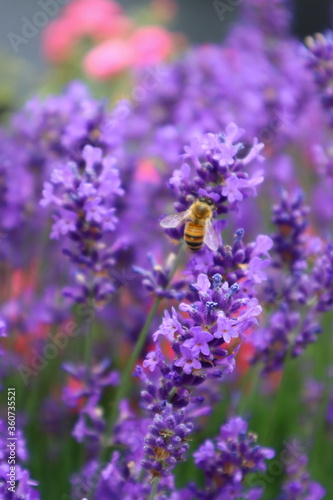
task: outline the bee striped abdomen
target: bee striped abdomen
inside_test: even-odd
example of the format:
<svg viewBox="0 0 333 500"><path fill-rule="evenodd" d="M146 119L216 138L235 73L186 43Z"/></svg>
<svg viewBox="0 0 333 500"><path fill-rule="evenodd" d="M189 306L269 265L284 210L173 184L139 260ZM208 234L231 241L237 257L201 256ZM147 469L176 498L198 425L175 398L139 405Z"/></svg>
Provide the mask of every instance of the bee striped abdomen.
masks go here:
<svg viewBox="0 0 333 500"><path fill-rule="evenodd" d="M204 227L202 224L190 221L188 221L185 226L184 237L185 242L188 247L191 251L198 251L202 248L204 241Z"/></svg>

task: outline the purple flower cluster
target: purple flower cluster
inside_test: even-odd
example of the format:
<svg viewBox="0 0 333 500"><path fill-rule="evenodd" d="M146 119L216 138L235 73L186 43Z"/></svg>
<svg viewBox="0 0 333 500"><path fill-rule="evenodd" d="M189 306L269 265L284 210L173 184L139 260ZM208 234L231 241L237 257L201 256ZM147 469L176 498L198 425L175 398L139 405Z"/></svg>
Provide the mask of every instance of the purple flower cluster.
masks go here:
<svg viewBox="0 0 333 500"><path fill-rule="evenodd" d="M133 500L144 500L149 498L152 488L151 484L145 482L141 482L138 476L138 472L133 461L127 460L123 457L119 451L115 451L110 458L107 464L102 464L102 467L94 460L87 463L81 474L77 474L73 476L71 498L74 500L82 500L83 496L88 496L92 485L96 486L96 492L94 498L101 500ZM155 498L159 500L191 500L193 497L190 491L185 490L178 492L171 477L161 479Z"/></svg>
<svg viewBox="0 0 333 500"><path fill-rule="evenodd" d="M185 146L185 153L182 155L184 162L180 170L175 170L169 182L171 187L177 195L178 201L175 206L178 212L184 210L198 197L205 196L212 199L216 207L217 215L228 213L226 203L230 204L230 209L236 209L238 202L250 195L256 194L255 187L263 182L262 171L251 174L247 171L248 166L256 159L262 160L259 154L264 146L255 139L250 143L241 142L244 131L238 128L233 122L226 127L226 132L222 134L205 134L202 138L196 137L192 140L190 146Z"/></svg>
<svg viewBox="0 0 333 500"><path fill-rule="evenodd" d="M124 194L120 184L119 172L116 166L116 160L108 155L104 156L101 149L86 145L79 159L55 167L51 175L51 182L45 182L41 205L46 206L51 204L55 209L51 237L56 239L67 236L72 242L73 248L67 248L63 251L77 267L76 280L78 285L72 289L67 289L65 294L82 303L88 298L94 298L97 303L103 303L114 290L111 282L110 271L114 263L113 249L109 245L108 234L114 231L117 221L115 214L115 199Z"/></svg>
<svg viewBox="0 0 333 500"><path fill-rule="evenodd" d="M68 408L79 409L79 416L72 433L75 438L78 442L88 442L92 452L98 453L101 443L101 438L105 429L105 421L100 404L103 391L106 387L117 385L119 382L119 376L117 372L111 371L109 369L110 362L106 359L90 368L84 365L76 366L71 363L66 363L63 368L72 378L75 384L74 387L68 384L63 391L63 399Z"/></svg>
<svg viewBox="0 0 333 500"><path fill-rule="evenodd" d="M160 327L153 335L157 348L148 354L142 365L148 370L146 375L138 366L136 372L146 384L146 390L141 393L146 410L154 415L153 423L145 440L148 446L143 466L154 475L165 475L180 460L188 447L185 441L192 428L188 421L188 416L195 407L201 406L205 398L200 395L194 396L191 389L201 384L207 379L215 380L233 371L239 344L246 330L257 324L257 317L262 310L256 298L237 298L241 286L236 283L230 287L227 282L223 283L221 275L215 275L211 282L206 274L200 274L196 283L191 286L197 298L191 303L180 303L179 311L187 313L187 317L183 316L173 308L171 316L167 310ZM161 347L162 339L166 339L173 349L174 358L171 362L163 354ZM155 381L157 371L161 372L157 387ZM229 345L232 339L237 339L235 345L229 349Z"/></svg>
<svg viewBox="0 0 333 500"><path fill-rule="evenodd" d="M268 7L266 0L250 0L245 3L242 12L242 21L251 26L259 26L264 34L268 37L279 37L287 36L291 20L290 4L289 0L273 0Z"/></svg>
<svg viewBox="0 0 333 500"><path fill-rule="evenodd" d="M270 306L275 307L265 326L251 337L256 349L254 361L263 361L265 371L272 371L280 369L286 357L290 354L295 357L301 354L309 343L315 342L321 330L321 313L329 311L333 305L332 285L333 267L331 243L325 244L318 238L309 236L306 232L309 222L308 218L309 208L305 204L303 192L297 191L291 195L286 192L282 192L279 205L273 207L273 221L277 229L276 233L272 235L273 244L272 251L273 257L271 267L267 272L269 278L263 289L263 295Z"/></svg>
<svg viewBox="0 0 333 500"><path fill-rule="evenodd" d="M278 267L287 266L292 273L305 268L306 264L306 230L309 225L308 217L310 209L304 202L305 195L300 189L291 194L286 191L282 192L278 205L273 206L273 214L272 221L276 228L276 232L273 236L274 247L273 248L279 259L278 262L273 263Z"/></svg>
<svg viewBox="0 0 333 500"><path fill-rule="evenodd" d="M0 203L2 216L0 223L0 252L2 260L17 265L28 260L28 255L22 256L15 249L15 245L20 244L26 231L25 225L32 215L34 218L36 206L35 191L37 182L33 175L34 171L33 161L30 157L28 148L26 146L22 147L15 138L7 132L0 130L0 178L1 182L0 195ZM16 175L21 180L18 184Z"/></svg>
<svg viewBox="0 0 333 500"><path fill-rule="evenodd" d="M88 462L82 470L80 474L75 474L72 479L72 488L71 497L74 500L82 500L83 496L87 496L94 485L96 488L95 498L102 500L106 500L110 498L117 500L129 500L133 499L138 500L148 498L151 488L148 484L140 484L137 480L136 475L133 475L133 471L130 463L125 463L122 459L120 452L115 451L106 465L105 463L103 468L95 460Z"/></svg>
<svg viewBox="0 0 333 500"><path fill-rule="evenodd" d="M325 34L318 33L306 39L307 48L303 50L303 56L305 60L305 66L315 83L317 93L316 98L322 107L323 115L322 123L326 126L328 117L328 125L332 130L333 124L333 99L332 76L333 40L332 31ZM332 145L330 134L324 129L314 142L310 150L316 170L319 175L319 181L313 192L313 208L315 209L316 223L321 225L326 223L329 228L333 215L333 211L330 203L333 186Z"/></svg>
<svg viewBox="0 0 333 500"><path fill-rule="evenodd" d="M204 248L200 255L196 255L189 260L185 273L190 275L193 280L197 279L199 274L205 272L217 280L219 275L231 285L238 283L242 283L242 290L249 296L255 295L255 287L267 279L265 270L270 262L269 250L273 247L273 240L268 235L259 235L254 242L247 244L244 243L244 229L239 229L235 231L234 240L232 245L220 245L217 252L213 253Z"/></svg>
<svg viewBox="0 0 333 500"><path fill-rule="evenodd" d="M301 455L297 458L296 462L288 466L286 471L287 477L283 485L283 492L279 499L280 500L305 500L309 499L314 500L321 500L325 498L326 492L324 488L318 483L311 481L309 473L306 470L308 460L305 455Z"/></svg>
<svg viewBox="0 0 333 500"><path fill-rule="evenodd" d="M130 408L127 402L123 401L120 406L120 413L114 434L113 445L122 449L122 453L116 451L112 453L110 458L101 464L95 459L89 461L80 473L73 476L72 481L72 497L76 500L81 500L83 496L89 496L91 489L95 488L95 498L102 500L112 498L116 500L131 499L143 500L149 497L152 487L150 483L141 479L141 462L144 458L144 437L148 430L150 420L138 417ZM172 476L160 480L158 500L166 500L173 494L178 499ZM179 423L178 427L172 427L173 419L169 411L169 419L166 411L164 415L166 419L167 425L165 432L171 438L173 431L177 430L180 434L183 426ZM157 437L161 439L164 434L161 431ZM173 440L180 449L176 436ZM161 421L155 424L161 429ZM155 452L158 453L158 448L154 446ZM154 435L154 430L150 430L151 434ZM155 434L156 440L156 427Z"/></svg>
<svg viewBox="0 0 333 500"><path fill-rule="evenodd" d="M16 249L28 238L39 240L39 236L46 223L47 214L43 215L38 208L43 184L49 176L54 167L54 163L66 163L70 160L76 161L84 146L88 145L120 154L121 146L120 141L116 142L115 138L103 132L109 119L105 104L92 98L83 83L74 82L60 96L50 96L44 100L36 97L27 102L23 108L12 117L9 131L1 130L0 163L0 175L1 179L0 202L2 213L0 228L0 251L3 258L16 265L29 262L36 257L36 247L32 250L28 247L23 257Z"/></svg>
<svg viewBox="0 0 333 500"><path fill-rule="evenodd" d="M193 428L193 424L187 420L184 409L175 410L171 404L166 404L165 409L155 415L152 425L149 426L149 431L145 438L145 443L144 450L146 454L146 458L141 461L141 465L150 472L153 477L159 477L167 472L171 469L179 462L185 459L185 454L189 448L189 444L186 442L186 438L191 432Z"/></svg>
<svg viewBox="0 0 333 500"><path fill-rule="evenodd" d="M7 131L0 129L0 274L3 281L0 316L1 358L1 377L27 387L34 395L24 416L30 434L35 428L30 414L40 412L41 434L47 433L51 447L44 452L52 467L67 454L59 485L72 483L72 500L149 500L259 500L267 493L250 485L250 473L266 473L266 460L274 456L273 450L261 447L241 416L244 412L263 419L255 423L261 440L265 418L255 406L256 398L269 401L265 392L274 377L261 377L258 392L247 399L247 378L243 386L242 374L248 370L246 343L252 344L253 363L261 363L265 374L282 368L288 358L299 356L321 331L323 315L333 308L333 244L322 236L333 217L332 193L333 163L325 112L332 118L332 35L314 37L305 53L288 33L290 14L287 0L247 0L242 6L240 17L222 44L200 46L157 69L158 84L145 91L146 75L138 72L137 83L144 92L133 92L133 103L121 102L110 112L106 103L92 97L82 83L74 82L59 96L31 100L12 118ZM198 201L210 207L203 242L212 226L216 233L213 245L193 241L197 253L170 252L171 243L178 244L183 234L181 225L192 221L193 206ZM288 468L281 500L322 499L325 491L305 472L306 456ZM21 497L37 500L36 484L21 463L16 464L16 495L6 491L7 451L0 452L0 496L8 500ZM195 430L201 440L187 469L204 480L178 486L177 465L188 458ZM266 212L279 188L280 200L273 208L274 231L271 236ZM28 459L21 431L16 432L19 463ZM33 475L44 482L37 458L38 445L31 460ZM171 212L172 200L175 208L175 225L163 225L161 218ZM312 388L307 404L316 407L315 390L324 391L322 381ZM306 187L310 210L300 189L293 190L301 178ZM5 450L5 423L0 421L0 448ZM62 430L74 422L72 443ZM217 438L206 439L213 427L221 427ZM331 400L326 415L328 425L332 420ZM76 344L69 339L79 332L83 334ZM281 428L281 441L290 428L286 416L286 432ZM277 429L278 411L270 416ZM76 322L63 323L73 313ZM136 362L135 378L129 376ZM49 484L40 484L43 494ZM161 224L170 238L163 237Z"/></svg>
<svg viewBox="0 0 333 500"><path fill-rule="evenodd" d="M164 268L157 263L151 253L148 257L151 268L151 270L147 270L137 266L133 266L133 271L141 276L142 276L142 283L148 294L153 294L157 297L162 298L181 300L185 296L185 292L182 290L186 284L186 280L182 278L173 283L169 287L169 278L175 259L175 255L171 253Z"/></svg>
<svg viewBox="0 0 333 500"><path fill-rule="evenodd" d="M196 290L197 300L191 303L180 303L179 310L188 314L188 320L183 317L173 309L172 317L166 310L163 321L159 329L154 333L153 337L156 342L160 342L160 337L166 338L171 344L176 356L174 364L175 370L180 376L189 376L193 375L202 377L203 373L196 371L202 368L208 369L218 367L223 367L232 370L233 364L232 358L226 360L227 352L220 349L220 345L231 342L231 338L242 338L245 331L257 322L256 316L260 314L262 310L256 298L236 298L241 287L236 283L230 287L227 282L222 284L222 277L218 275L213 276L213 285L205 274L200 274L197 282L191 286ZM155 357L150 355L144 363L144 367L149 367L150 371L154 371L156 366L163 368L163 358L158 348ZM214 370L214 377L222 376L222 371Z"/></svg>
<svg viewBox="0 0 333 500"><path fill-rule="evenodd" d="M108 148L112 142L107 142L107 138L103 131L107 125L109 118L106 112L106 102L98 101L91 96L86 86L79 81L71 83L65 91L59 96L50 96L44 100L36 97L27 102L21 111L14 116L12 126L14 133L18 140L28 143L31 148L31 152L35 155L35 165L38 161L45 164L51 160L68 156L74 161L77 155L87 144L104 149Z"/></svg>
<svg viewBox="0 0 333 500"><path fill-rule="evenodd" d="M138 145L143 156L157 158L164 163L166 176L170 167L176 167L179 155L191 140L206 133L220 134L230 122L235 122L246 130L250 137L258 137L259 141L269 145L269 154L281 157L285 148L291 141L299 143L306 149L315 141L322 117L308 72L300 55L300 44L286 34L290 12L283 0L275 0L266 5L264 0L243 1L241 21L233 25L222 45L207 44L192 49L176 62L160 67L158 84L153 91L148 92L126 113L124 121L126 125L124 132L125 141L133 147ZM219 15L219 9L228 8L216 1L214 5ZM273 173L279 174L278 167L272 167ZM319 125L316 131L309 123ZM142 84L139 77L137 85Z"/></svg>
<svg viewBox="0 0 333 500"><path fill-rule="evenodd" d="M261 488L246 489L244 482L248 474L255 472L266 472L266 466L265 460L273 458L275 453L272 449L262 447L257 444L257 436L247 432L248 426L247 422L240 417L234 417L221 427L219 436L212 440L206 440L194 454L194 458L196 466L204 471L205 481L205 487L203 491L198 492L197 498L201 500L207 500L211 498L222 499L226 498L231 499L244 498L251 500L262 498L263 492Z"/></svg>
<svg viewBox="0 0 333 500"><path fill-rule="evenodd" d="M333 108L333 91L331 81L332 83L333 70L332 66L333 50L333 36L332 32L329 32L325 35L319 33L312 37L307 37L306 44L308 49L305 53L307 68L312 72L316 84L320 93L320 97L323 107L327 111L330 121L331 126L333 126L333 118L332 114Z"/></svg>

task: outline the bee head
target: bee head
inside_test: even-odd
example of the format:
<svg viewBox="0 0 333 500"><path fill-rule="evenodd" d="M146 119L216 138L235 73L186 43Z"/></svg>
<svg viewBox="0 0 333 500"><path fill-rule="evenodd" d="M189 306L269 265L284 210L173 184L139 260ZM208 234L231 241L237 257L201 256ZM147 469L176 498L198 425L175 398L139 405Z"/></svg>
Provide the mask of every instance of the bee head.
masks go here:
<svg viewBox="0 0 333 500"><path fill-rule="evenodd" d="M208 197L203 196L201 197L200 197L198 201L199 201L208 205L213 208L214 211L215 209L215 205L212 199Z"/></svg>

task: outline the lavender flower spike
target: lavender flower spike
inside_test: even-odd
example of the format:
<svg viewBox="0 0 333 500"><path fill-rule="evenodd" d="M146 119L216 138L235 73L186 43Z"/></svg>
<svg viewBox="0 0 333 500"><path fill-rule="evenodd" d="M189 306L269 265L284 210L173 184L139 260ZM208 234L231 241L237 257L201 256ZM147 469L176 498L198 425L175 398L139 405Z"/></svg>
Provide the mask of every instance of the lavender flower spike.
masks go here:
<svg viewBox="0 0 333 500"><path fill-rule="evenodd" d="M215 439L205 441L194 454L195 464L204 471L205 477L205 485L204 494L201 498L254 498L254 496L247 496L256 494L255 498L261 498L262 490L255 488L247 491L244 486L244 481L247 475L254 472L265 472L266 468L265 460L273 458L275 453L272 449L260 447L257 443L257 436L247 432L248 424L240 417L233 417L226 424L221 427L219 436ZM232 491L242 493L239 497L228 495Z"/></svg>
<svg viewBox="0 0 333 500"><path fill-rule="evenodd" d="M78 161L70 161L66 163L59 163L53 170L50 181L44 184L43 198L40 202L42 206L52 205L54 209L53 215L54 221L50 238L61 239L66 235L71 243L70 247L63 250L77 268L76 283L73 288L65 290L65 294L80 302L87 300L89 296L94 298L98 303L102 304L114 290L109 273L114 263L112 244L109 239L109 234L114 231L117 223L115 203L118 197L124 195L115 158L108 155L104 156L101 149L86 144Z"/></svg>

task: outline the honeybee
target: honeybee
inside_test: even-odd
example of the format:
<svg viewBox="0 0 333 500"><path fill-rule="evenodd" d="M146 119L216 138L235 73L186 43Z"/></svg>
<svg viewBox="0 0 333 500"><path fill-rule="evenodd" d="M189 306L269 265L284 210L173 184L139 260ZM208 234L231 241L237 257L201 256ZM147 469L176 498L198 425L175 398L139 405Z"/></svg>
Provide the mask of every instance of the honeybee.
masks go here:
<svg viewBox="0 0 333 500"><path fill-rule="evenodd" d="M207 197L200 197L185 211L165 217L160 221L160 225L165 228L176 228L185 222L184 240L189 250L193 252L199 251L205 243L211 250L216 251L219 244L218 238L212 223L213 213L216 208L212 200Z"/></svg>

